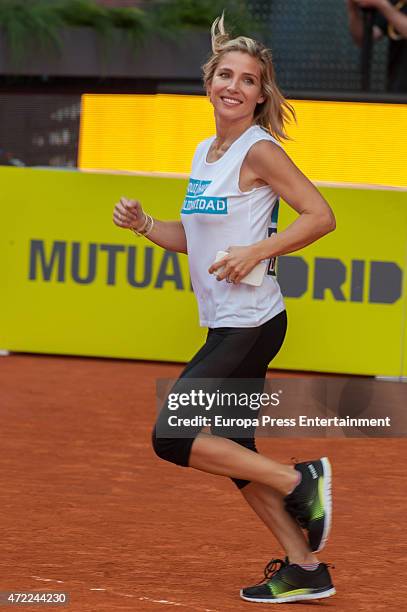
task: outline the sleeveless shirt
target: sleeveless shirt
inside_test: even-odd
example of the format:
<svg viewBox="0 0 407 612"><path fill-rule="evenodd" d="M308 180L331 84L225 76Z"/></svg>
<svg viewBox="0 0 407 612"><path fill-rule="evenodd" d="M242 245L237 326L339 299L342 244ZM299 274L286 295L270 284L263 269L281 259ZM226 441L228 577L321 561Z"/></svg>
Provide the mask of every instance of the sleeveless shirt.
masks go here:
<svg viewBox="0 0 407 612"><path fill-rule="evenodd" d="M207 155L215 136L201 142L195 152L186 196L181 211L181 219L186 235L189 266L193 290L197 299L201 326L210 328L227 327L258 327L285 309L281 291L273 271L266 273L261 286L255 287L240 283L236 285L218 281L215 274L209 274L208 269L215 259L217 251L224 250L231 246L249 246L270 236L276 229L276 218L278 211L278 197L269 185L262 186L243 193L239 187L240 168L249 150L259 140L269 140L281 146L266 130L254 124L235 140L221 158L214 162L207 162Z"/></svg>

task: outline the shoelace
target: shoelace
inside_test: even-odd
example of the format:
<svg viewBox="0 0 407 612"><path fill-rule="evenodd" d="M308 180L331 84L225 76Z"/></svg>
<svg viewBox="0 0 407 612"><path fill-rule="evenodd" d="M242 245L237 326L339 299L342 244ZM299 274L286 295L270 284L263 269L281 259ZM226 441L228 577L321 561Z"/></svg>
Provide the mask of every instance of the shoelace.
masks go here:
<svg viewBox="0 0 407 612"><path fill-rule="evenodd" d="M280 559L273 559L268 563L264 569L264 578L256 584L260 584L266 581L270 581L273 577L277 575L279 571L280 571L286 567L290 564L288 557L287 556L284 560ZM325 563L326 568L335 569L335 565L333 564Z"/></svg>
<svg viewBox="0 0 407 612"><path fill-rule="evenodd" d="M282 569L288 565L287 558L286 560L276 559L272 559L266 566L264 570L264 576L261 581L256 584L260 584L266 580L270 580Z"/></svg>

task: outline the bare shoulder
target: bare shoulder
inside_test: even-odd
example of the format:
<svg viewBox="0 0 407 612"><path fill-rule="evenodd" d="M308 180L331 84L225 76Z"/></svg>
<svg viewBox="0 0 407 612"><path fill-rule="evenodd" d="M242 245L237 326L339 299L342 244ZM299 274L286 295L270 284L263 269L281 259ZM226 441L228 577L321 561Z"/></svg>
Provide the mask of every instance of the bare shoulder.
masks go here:
<svg viewBox="0 0 407 612"><path fill-rule="evenodd" d="M250 164L254 164L265 163L269 162L273 160L284 159L289 159L287 155L281 146L269 140L259 140L251 147L248 153L247 158Z"/></svg>
<svg viewBox="0 0 407 612"><path fill-rule="evenodd" d="M249 166L258 176L264 180L269 179L271 174L277 173L281 170L289 171L297 169L295 165L290 158L285 152L283 148L277 144L269 140L260 140L252 146L247 155L247 162Z"/></svg>
<svg viewBox="0 0 407 612"><path fill-rule="evenodd" d="M281 146L273 141L266 139L261 139L253 144L249 151L250 154L262 154L269 153L273 151L281 151L283 150Z"/></svg>

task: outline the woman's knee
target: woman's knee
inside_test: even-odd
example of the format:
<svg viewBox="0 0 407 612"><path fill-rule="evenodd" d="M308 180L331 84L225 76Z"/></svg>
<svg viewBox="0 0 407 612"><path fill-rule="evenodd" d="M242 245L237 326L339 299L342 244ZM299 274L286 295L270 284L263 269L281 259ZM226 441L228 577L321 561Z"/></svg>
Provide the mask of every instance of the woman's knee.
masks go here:
<svg viewBox="0 0 407 612"><path fill-rule="evenodd" d="M157 456L162 459L180 466L188 467L189 457L192 444L194 439L182 438L166 438L157 436L157 431L155 426L152 433L152 446Z"/></svg>

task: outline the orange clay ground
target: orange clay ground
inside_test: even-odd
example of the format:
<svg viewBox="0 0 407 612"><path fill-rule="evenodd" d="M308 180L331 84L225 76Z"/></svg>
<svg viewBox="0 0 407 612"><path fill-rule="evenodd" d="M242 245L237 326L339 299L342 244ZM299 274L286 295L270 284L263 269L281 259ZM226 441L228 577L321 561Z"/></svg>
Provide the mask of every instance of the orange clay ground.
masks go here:
<svg viewBox="0 0 407 612"><path fill-rule="evenodd" d="M177 376L182 366L112 360L13 355L0 358L1 457L1 591L68 591L71 603L58 609L76 612L161 611L220 612L264 609L264 605L240 601L238 589L261 580L264 564L283 552L228 479L174 466L157 459L150 446L150 433L155 417L155 378ZM407 592L405 572L407 566L405 481L406 443L404 439L262 439L257 443L261 451L287 463L293 455L302 459L328 454L334 468L334 524L331 538L320 559L335 565L332 575L338 592L335 597L312 604L280 604L277 610L370 612L407 610ZM57 609L53 606L14 606L18 609Z"/></svg>

